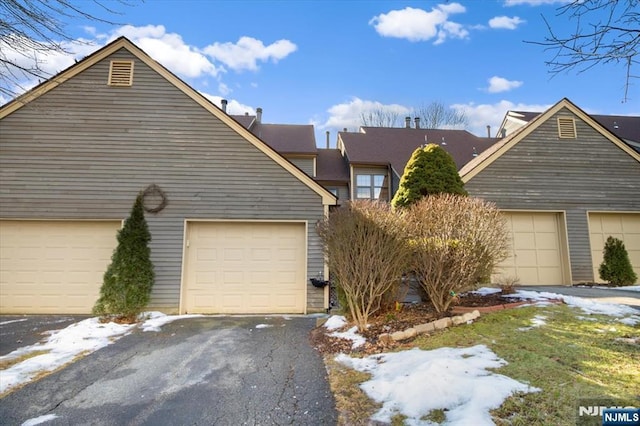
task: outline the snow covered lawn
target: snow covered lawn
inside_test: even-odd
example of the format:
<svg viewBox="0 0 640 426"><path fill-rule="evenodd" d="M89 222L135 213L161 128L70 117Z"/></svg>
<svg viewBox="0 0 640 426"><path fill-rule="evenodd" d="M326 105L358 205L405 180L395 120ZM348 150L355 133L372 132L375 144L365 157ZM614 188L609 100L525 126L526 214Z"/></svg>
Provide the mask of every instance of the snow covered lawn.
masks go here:
<svg viewBox="0 0 640 426"><path fill-rule="evenodd" d="M386 423L416 425L493 425L496 418L515 424L547 424L574 423L576 402L582 398L612 395L628 398L640 394L640 377L638 344L640 315L635 309L620 305L599 303L584 299L556 294L521 291L513 297L533 299L534 303L524 307L484 315L477 323L451 328L429 337L420 337L415 340L411 349L362 357L355 355L340 354L327 361L334 390L344 424L373 420ZM354 349L358 347L358 336L341 317L331 317L326 326L331 335L352 340ZM547 303L548 299L562 299L569 307ZM492 289L481 289L480 293L490 293ZM356 377L348 371L359 372Z"/></svg>

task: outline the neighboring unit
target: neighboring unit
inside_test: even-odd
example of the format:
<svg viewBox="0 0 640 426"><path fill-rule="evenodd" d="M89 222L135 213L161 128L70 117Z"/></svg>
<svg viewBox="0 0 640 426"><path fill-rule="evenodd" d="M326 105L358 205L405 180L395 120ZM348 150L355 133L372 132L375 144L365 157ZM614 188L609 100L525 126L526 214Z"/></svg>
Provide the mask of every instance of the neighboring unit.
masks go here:
<svg viewBox="0 0 640 426"><path fill-rule="evenodd" d="M512 254L502 265L498 274L519 279L522 284L568 284L584 282L601 282L597 271L602 259L604 244L609 235L623 239L635 271L640 274L640 155L614 133L615 127L611 130L587 114L568 100L564 99L543 113L517 113L522 117L530 115L523 125L511 129L511 133L462 168L460 174L470 195L494 202L506 214L512 238ZM628 133L638 132L638 127L631 126ZM633 122L632 117L624 119Z"/></svg>
<svg viewBox="0 0 640 426"><path fill-rule="evenodd" d="M146 212L152 238L151 249L156 276L150 307L170 312L233 313L302 313L326 309L326 289L316 289L308 279L326 271L321 243L314 227L337 199L305 173L307 152L290 151L292 162L299 158L298 168L246 128L124 38L120 38L8 104L0 108L0 313L89 313L95 301L116 240L116 233L139 192L155 183L166 195L167 205L159 213ZM150 210L161 201L154 195L145 200ZM262 137L268 138L268 129L263 129Z"/></svg>

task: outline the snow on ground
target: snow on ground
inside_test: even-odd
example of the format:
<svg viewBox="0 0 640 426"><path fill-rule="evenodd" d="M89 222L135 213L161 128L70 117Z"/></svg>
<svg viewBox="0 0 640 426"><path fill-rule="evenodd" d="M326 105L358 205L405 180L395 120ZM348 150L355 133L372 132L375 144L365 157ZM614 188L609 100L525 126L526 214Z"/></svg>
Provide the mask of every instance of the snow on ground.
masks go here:
<svg viewBox="0 0 640 426"><path fill-rule="evenodd" d="M584 312L588 314L599 314L616 317L618 321L622 322L628 325L634 325L640 323L640 315L638 310L629 306L611 303L605 303L593 301L588 299L574 296L563 295L554 293L523 290L519 290L514 294L504 296L506 297L524 299L529 299L545 303L552 299L561 300L568 305L580 308Z"/></svg>
<svg viewBox="0 0 640 426"><path fill-rule="evenodd" d="M546 319L548 318L542 315L535 315L531 320L531 325L528 327L522 327L517 330L524 331L539 327L546 324Z"/></svg>
<svg viewBox="0 0 640 426"><path fill-rule="evenodd" d="M489 370L508 364L483 345L479 345L468 348L443 348L427 351L416 349L399 352L368 356L364 358L352 358L344 354L337 355L336 361L356 370L371 374L371 379L361 384L361 388L370 398L384 405L373 417L372 420L390 423L393 416L399 414L406 416L408 425L428 424L420 419L434 409L444 409L448 425L494 425L489 411L500 406L506 398L518 392L536 392L540 390Z"/></svg>
<svg viewBox="0 0 640 426"><path fill-rule="evenodd" d="M27 321L28 319L24 318L26 319L19 319L6 321L0 322L0 325L4 325L12 323L19 322Z"/></svg>
<svg viewBox="0 0 640 426"><path fill-rule="evenodd" d="M22 423L21 426L35 426L55 419L60 417L54 414L47 414L49 415L38 416L40 417L30 419Z"/></svg>
<svg viewBox="0 0 640 426"><path fill-rule="evenodd" d="M106 323L100 323L98 318L93 317L70 325L64 329L52 331L46 342L36 344L18 349L0 358L0 363L22 358L26 359L0 371L0 394L5 392L19 385L29 382L42 372L52 371L72 361L81 354L86 355L112 343L131 332L137 325L123 325L112 322ZM148 319L138 326L144 331L160 331L160 326L172 321L193 316L194 315L168 316L158 312L150 312L144 314Z"/></svg>
<svg viewBox="0 0 640 426"><path fill-rule="evenodd" d="M354 349L365 344L367 340L362 336L358 334L356 325L343 332L335 331L329 334L330 336L337 337L343 339L352 341L352 348ZM331 317L322 325L329 330L339 330L347 325L346 317L342 316L335 315Z"/></svg>

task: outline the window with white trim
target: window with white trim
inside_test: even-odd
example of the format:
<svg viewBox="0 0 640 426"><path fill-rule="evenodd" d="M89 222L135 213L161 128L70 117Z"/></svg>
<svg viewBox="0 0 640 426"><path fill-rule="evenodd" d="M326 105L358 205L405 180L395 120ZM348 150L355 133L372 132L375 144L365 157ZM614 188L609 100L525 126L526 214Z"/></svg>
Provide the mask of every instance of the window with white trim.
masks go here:
<svg viewBox="0 0 640 426"><path fill-rule="evenodd" d="M356 174L356 186L355 199L388 200L387 176L384 174Z"/></svg>

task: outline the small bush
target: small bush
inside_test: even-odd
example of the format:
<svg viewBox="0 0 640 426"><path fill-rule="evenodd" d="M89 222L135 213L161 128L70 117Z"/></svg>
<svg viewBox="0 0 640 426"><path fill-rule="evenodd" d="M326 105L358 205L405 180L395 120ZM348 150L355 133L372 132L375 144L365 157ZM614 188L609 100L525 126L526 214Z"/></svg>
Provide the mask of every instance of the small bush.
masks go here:
<svg viewBox="0 0 640 426"><path fill-rule="evenodd" d="M369 316L378 311L389 298L389 293L397 290L409 261L411 252L406 242L399 218L392 212L387 204L368 201L353 201L331 213L328 218L318 224L318 232L324 244L326 257L337 287L344 293L349 314L361 331L365 330Z"/></svg>
<svg viewBox="0 0 640 426"><path fill-rule="evenodd" d="M622 286L631 285L635 283L637 279L637 275L634 271L627 251L623 242L616 238L609 236L606 241L603 252L603 261L599 267L599 274L600 278L608 282L613 286Z"/></svg>
<svg viewBox="0 0 640 426"><path fill-rule="evenodd" d="M462 195L467 195L464 185L458 173L456 164L452 156L440 146L435 144L429 144L415 150L405 168L399 184L399 188L392 201L394 208L409 206L426 196L447 193Z"/></svg>
<svg viewBox="0 0 640 426"><path fill-rule="evenodd" d="M135 322L137 317L148 304L154 280L154 272L148 245L151 239L144 213L142 196L138 195L129 216L117 236L118 244L112 256L112 261L104 275L99 298L93 309L93 313L105 317L111 317L123 322Z"/></svg>
<svg viewBox="0 0 640 426"><path fill-rule="evenodd" d="M478 199L449 194L442 194L425 198L403 210L401 214L404 220L413 253L412 269L421 285L437 311L442 312L447 310L456 294L476 288L482 277L491 273L495 265L507 257L508 242L504 219L494 205Z"/></svg>

